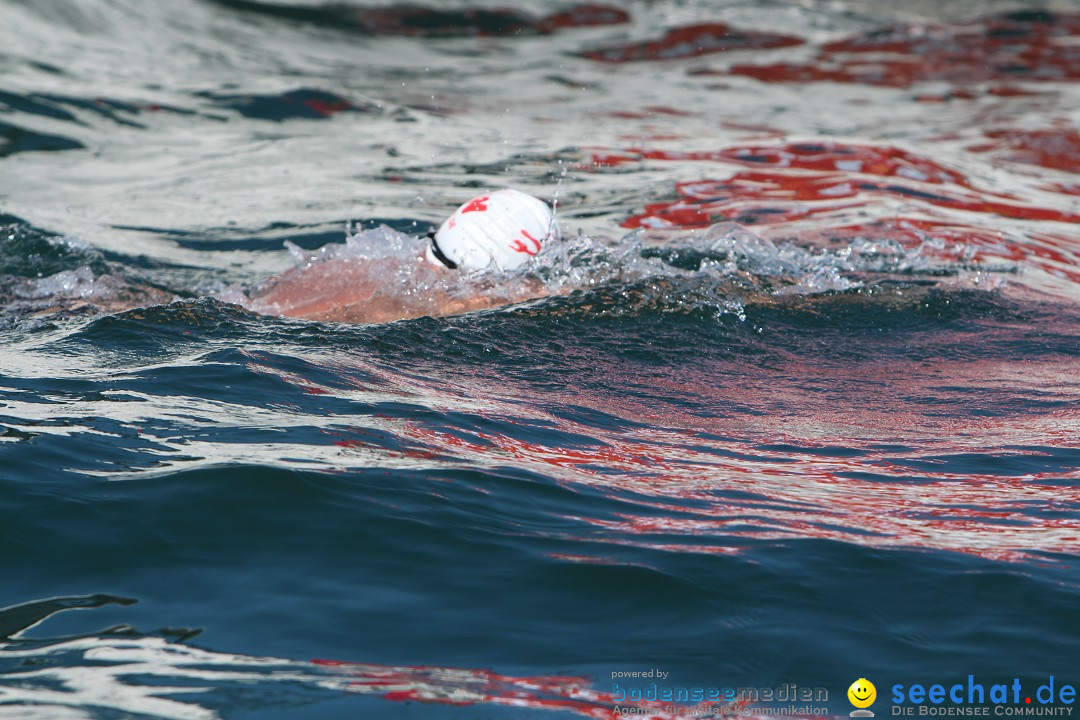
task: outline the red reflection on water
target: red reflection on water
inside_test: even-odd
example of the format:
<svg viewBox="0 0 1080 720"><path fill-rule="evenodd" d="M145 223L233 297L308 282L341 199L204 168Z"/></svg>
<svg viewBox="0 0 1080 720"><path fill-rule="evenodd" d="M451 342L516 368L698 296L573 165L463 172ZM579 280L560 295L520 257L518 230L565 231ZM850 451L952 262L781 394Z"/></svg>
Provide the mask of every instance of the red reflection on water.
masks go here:
<svg viewBox="0 0 1080 720"><path fill-rule="evenodd" d="M804 230L797 234L801 239L819 243L824 239L831 241L851 241L858 238L895 241L908 250L917 248L920 256L948 261L982 263L998 259L1040 268L1053 276L1080 284L1080 239L1035 232L1027 234L1022 242L1007 237L998 231L955 223L903 217L898 217L890 220L845 225L818 230Z"/></svg>
<svg viewBox="0 0 1080 720"><path fill-rule="evenodd" d="M704 23L675 28L667 31L659 38L651 41L630 43L583 52L581 56L597 61L615 63L635 61L656 61L690 57L735 50L776 48L803 44L803 39L788 35L739 30L721 23Z"/></svg>
<svg viewBox="0 0 1080 720"><path fill-rule="evenodd" d="M593 168L643 162L708 162L753 169L737 170L725 179L707 179L675 183L675 198L649 204L621 222L627 228L702 229L726 220L760 227L762 233L778 239L796 236L813 241L864 238L896 241L909 248L924 245L923 256L977 262L995 258L1026 263L1069 282L1080 282L1080 237L1032 231L1021 237L993 229L993 219L985 219L983 228L949 211L1020 220L1080 223L1080 213L1037 204L1013 194L978 189L964 173L906 150L888 146L829 141L767 145L739 145L708 151L678 151L637 149L593 153ZM999 142L977 149L1012 150L1011 159L1065 169L1080 161L1080 137L1072 130L1044 131L990 131L986 136ZM1067 194L1080 193L1079 187L1059 183L1045 189ZM857 215L876 214L880 219L851 222ZM811 230L793 225L806 219L815 221ZM950 244L937 251L927 241Z"/></svg>
<svg viewBox="0 0 1080 720"><path fill-rule="evenodd" d="M550 415L537 418L567 436L590 438L590 445L561 446L514 435L513 415L522 405L512 401L483 412L505 430L461 434L432 422L403 422L400 433L456 465L511 466L551 477L570 488L587 486L608 493L624 507L620 517L592 517L578 509L575 519L599 533L568 534L566 539L652 547L678 552L739 553L758 543L824 539L880 548L918 548L963 553L997 561L1030 562L1050 553L1080 553L1080 525L1074 513L1080 504L1080 471L1049 455L1051 448L1074 447L1080 423L1072 410L1057 403L1044 409L1024 401L1012 410L994 393L1002 388L1023 388L1023 398L1075 396L1080 362L868 360L842 367L797 357L775 369L750 375L716 363L681 369L676 377L634 377L630 368L618 365L624 385L694 395L694 408L648 405L628 395L596 395L576 389L560 401L600 408L650 425L629 430L608 430ZM971 332L970 343L1008 342L1017 329Z"/></svg>
<svg viewBox="0 0 1080 720"><path fill-rule="evenodd" d="M614 165L645 160L728 162L748 167L755 167L850 172L892 177L900 177L937 184L947 182L967 186L967 180L964 174L904 150L887 146L831 142L801 143L764 146L734 146L715 151L682 151L636 150L615 154L594 154L594 163L604 165Z"/></svg>
<svg viewBox="0 0 1080 720"><path fill-rule="evenodd" d="M432 37L479 37L548 34L560 29L621 24L629 21L630 15L616 6L584 2L544 17L525 10L507 7L443 9L424 7L408 4L361 8L343 12L363 32L383 36Z"/></svg>
<svg viewBox="0 0 1080 720"><path fill-rule="evenodd" d="M334 102L329 102L320 98L311 98L303 101L303 104L321 116L328 117L341 112L356 109L356 107L347 101L341 100Z"/></svg>
<svg viewBox="0 0 1080 720"><path fill-rule="evenodd" d="M675 720L689 716L705 718L713 718L736 714L738 709L747 705L746 701L724 702L679 703L617 699L612 693L594 690L590 678L579 676L513 676L499 674L489 670L434 667L428 666L394 666L346 663L337 661L315 659L314 664L355 678L344 689L364 693L379 694L389 700L403 702L412 701L460 706L486 704L510 707L572 712L582 716L607 720L616 714L617 707L635 707L635 716L659 720ZM679 707L678 713L668 711L673 706Z"/></svg>
<svg viewBox="0 0 1080 720"><path fill-rule="evenodd" d="M1036 130L1002 129L985 132L985 136L996 142L969 147L969 151L980 152L991 151L1007 160L1075 173L1080 173L1080 133L1070 127Z"/></svg>
<svg viewBox="0 0 1080 720"><path fill-rule="evenodd" d="M579 4L550 15L546 19L546 24L552 28L580 27L621 24L630 21L630 15L622 9L610 5L596 4Z"/></svg>
<svg viewBox="0 0 1080 720"><path fill-rule="evenodd" d="M828 81L898 87L907 87L919 82L942 81L962 86L989 81L1011 83L998 87L997 94L1015 92L1015 81L1058 81L1080 78L1080 47L1072 39L1080 35L1080 14L1061 14L1036 11L1006 14L962 23L931 25L917 24L872 31L823 45L811 64L786 62L767 65L738 65L725 72L744 75L768 82L801 82Z"/></svg>
<svg viewBox="0 0 1080 720"><path fill-rule="evenodd" d="M894 180L883 182L864 177L859 177L860 173L784 173L743 171L725 180L707 180L676 183L679 200L648 204L642 212L631 216L621 223L625 227L686 227L701 228L726 220L735 220L744 224L767 224L785 222L864 205L873 205L882 197L913 203L1019 219L1080 223L1080 214L1054 209L1003 201L993 194L921 189L917 183ZM838 200L857 200L852 203Z"/></svg>

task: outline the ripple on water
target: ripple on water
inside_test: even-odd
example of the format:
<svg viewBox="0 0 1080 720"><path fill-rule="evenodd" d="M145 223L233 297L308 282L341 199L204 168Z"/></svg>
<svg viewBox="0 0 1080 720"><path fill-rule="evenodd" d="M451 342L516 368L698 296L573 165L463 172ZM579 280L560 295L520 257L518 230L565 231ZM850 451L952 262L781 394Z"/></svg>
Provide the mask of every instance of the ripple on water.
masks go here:
<svg viewBox="0 0 1080 720"><path fill-rule="evenodd" d="M1039 684L1075 673L1078 529L1078 293L1075 10L974 4L618 2L614 5L421 6L191 0L170 4L59 1L6 4L0 40L0 460L2 596L0 615L0 704L23 717L310 717L489 715L609 717L618 706L612 671L662 668L675 686L818 686L830 689L829 713L848 713L842 690L860 675L906 683L965 674ZM505 185L554 201L566 239L518 274L438 274L418 262L426 231L472 195ZM291 302L366 292L398 314L355 324L276 317ZM481 312L449 312L448 303L479 295L496 301Z"/></svg>

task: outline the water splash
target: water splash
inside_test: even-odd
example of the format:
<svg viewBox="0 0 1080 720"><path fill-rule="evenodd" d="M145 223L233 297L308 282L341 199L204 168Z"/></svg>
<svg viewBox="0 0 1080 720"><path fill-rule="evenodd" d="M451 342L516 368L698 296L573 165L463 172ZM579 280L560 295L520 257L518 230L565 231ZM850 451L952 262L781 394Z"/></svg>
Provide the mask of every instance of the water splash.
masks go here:
<svg viewBox="0 0 1080 720"><path fill-rule="evenodd" d="M345 243L328 244L311 253L287 242L296 267L244 296L235 285L217 297L240 303L257 312L331 320L374 322L428 315L447 315L602 288L628 289L648 282L663 282L670 292L678 293L677 287L694 288L683 296L668 298L679 305L696 304L738 314L747 294L800 295L848 291L882 278L899 274L938 277L961 272L955 263L935 259L934 252L942 246L931 239L911 249L887 239L874 241L861 236L838 248L814 249L768 239L736 223L719 223L701 231L633 232L619 239L592 237L582 232L546 246L537 258L521 268L509 271L448 272L423 260L425 240L385 227L349 232Z"/></svg>

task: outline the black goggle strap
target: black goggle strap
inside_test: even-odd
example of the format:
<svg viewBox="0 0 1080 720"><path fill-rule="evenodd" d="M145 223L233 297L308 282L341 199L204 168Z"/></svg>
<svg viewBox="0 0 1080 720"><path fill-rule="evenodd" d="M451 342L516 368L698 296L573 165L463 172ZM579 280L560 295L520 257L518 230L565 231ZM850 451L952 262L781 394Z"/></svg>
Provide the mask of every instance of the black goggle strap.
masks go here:
<svg viewBox="0 0 1080 720"><path fill-rule="evenodd" d="M435 236L437 232L433 229L426 234L431 243L431 248L434 255L440 262L450 269L457 269L457 263L449 259L441 250Z"/></svg>

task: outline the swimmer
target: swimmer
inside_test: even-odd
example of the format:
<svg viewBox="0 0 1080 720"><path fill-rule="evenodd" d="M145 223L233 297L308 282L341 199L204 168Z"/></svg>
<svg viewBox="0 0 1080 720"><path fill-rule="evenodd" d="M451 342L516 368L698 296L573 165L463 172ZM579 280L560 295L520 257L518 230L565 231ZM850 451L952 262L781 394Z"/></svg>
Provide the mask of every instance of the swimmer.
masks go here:
<svg viewBox="0 0 1080 720"><path fill-rule="evenodd" d="M322 321L377 323L428 315L453 315L517 302L545 295L539 282L523 283L512 293L494 290L463 296L451 292L445 276L450 273L476 273L480 271L512 271L520 268L541 252L545 244L561 237L552 211L545 202L517 190L503 189L473 198L458 208L437 230L428 234L426 246L417 254L411 278L432 288L430 293L411 293L409 288L386 287L387 281L399 276L400 258L367 259L343 258L290 269L261 288L251 297L249 307L259 312Z"/></svg>
<svg viewBox="0 0 1080 720"><path fill-rule="evenodd" d="M238 303L258 313L323 321L358 323L379 323L424 316L445 316L507 305L552 294L539 279L519 272L550 242L561 238L553 213L545 202L520 191L505 189L478 196L462 205L422 243L384 227L385 237L366 238L370 252L357 255L345 245L331 245L320 252L321 258L284 272L248 294L233 287L217 298ZM110 273L96 276L87 266L42 279L27 279L4 286L0 276L0 309L6 314L42 316L117 313L181 299L161 288L131 283ZM415 243L415 254L410 258L401 244ZM377 248L380 238L389 245Z"/></svg>

